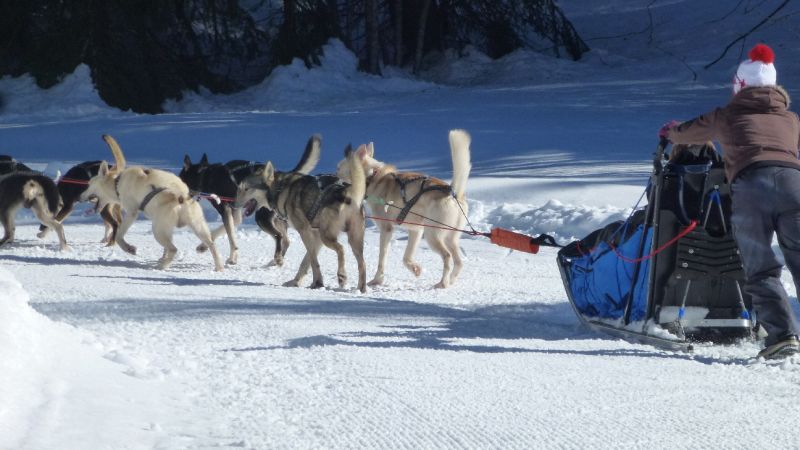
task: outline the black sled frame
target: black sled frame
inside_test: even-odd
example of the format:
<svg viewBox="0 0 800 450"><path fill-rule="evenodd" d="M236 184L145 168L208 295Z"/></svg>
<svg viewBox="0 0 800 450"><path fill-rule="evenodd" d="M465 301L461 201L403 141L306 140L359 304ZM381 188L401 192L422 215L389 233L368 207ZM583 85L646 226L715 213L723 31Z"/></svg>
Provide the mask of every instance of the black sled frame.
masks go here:
<svg viewBox="0 0 800 450"><path fill-rule="evenodd" d="M744 275L738 249L730 225L730 187L726 181L721 163L715 164L683 165L663 162L668 141L662 140L656 149L651 176L643 231L640 241L629 294L626 299L624 316L615 322L585 315L578 309L571 289L570 270L571 258L559 252L558 265L571 305L582 322L593 329L625 339L677 351L691 351L696 342L729 343L754 337L750 298L743 292ZM641 259L650 257L647 278L646 313L644 321L631 322L631 312L634 299L634 286L642 269ZM646 248L646 237L650 228L653 232L650 246ZM680 235L676 242L668 244Z"/></svg>

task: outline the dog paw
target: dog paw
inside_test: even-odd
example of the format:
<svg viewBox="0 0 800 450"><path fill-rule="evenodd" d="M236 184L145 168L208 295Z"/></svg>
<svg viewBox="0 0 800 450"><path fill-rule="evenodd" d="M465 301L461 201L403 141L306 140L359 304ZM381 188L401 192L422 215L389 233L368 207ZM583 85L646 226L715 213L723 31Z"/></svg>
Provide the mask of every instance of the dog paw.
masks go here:
<svg viewBox="0 0 800 450"><path fill-rule="evenodd" d="M215 266L215 272L222 272L224 271L224 267L220 265L219 266Z"/></svg>
<svg viewBox="0 0 800 450"><path fill-rule="evenodd" d="M281 286L288 287L298 287L298 281L293 279L283 283L283 285Z"/></svg>
<svg viewBox="0 0 800 450"><path fill-rule="evenodd" d="M267 264L267 267L272 267L276 266L279 267L283 266L283 259L275 258Z"/></svg>
<svg viewBox="0 0 800 450"><path fill-rule="evenodd" d="M36 236L40 239L44 238L48 234L47 230L44 230L37 233Z"/></svg>
<svg viewBox="0 0 800 450"><path fill-rule="evenodd" d="M231 265L236 265L237 263L237 259L235 258L229 258L226 260L226 264Z"/></svg>
<svg viewBox="0 0 800 450"><path fill-rule="evenodd" d="M204 244L201 244L196 247L196 251L199 253L202 253L208 250L208 246Z"/></svg>
<svg viewBox="0 0 800 450"><path fill-rule="evenodd" d="M312 289L319 289L324 287L324 283L320 280L316 281L314 281L310 286L309 288Z"/></svg>
<svg viewBox="0 0 800 450"><path fill-rule="evenodd" d="M347 279L347 275L345 274L337 274L337 278L339 285L340 288L344 288L346 285Z"/></svg>
<svg viewBox="0 0 800 450"><path fill-rule="evenodd" d="M71 251L71 247L69 245L65 244L64 245L60 245L59 250L62 252L67 252Z"/></svg>
<svg viewBox="0 0 800 450"><path fill-rule="evenodd" d="M419 277L421 275L422 271L422 270L421 266L416 263L411 263L407 265L408 269L413 273L415 277Z"/></svg>
<svg viewBox="0 0 800 450"><path fill-rule="evenodd" d="M434 289L444 289L448 287L448 284L444 284L446 283L440 281L440 282L433 286Z"/></svg>
<svg viewBox="0 0 800 450"><path fill-rule="evenodd" d="M136 255L137 250L135 246L128 244L120 244L120 246L123 250L124 251L132 255Z"/></svg>
<svg viewBox="0 0 800 450"><path fill-rule="evenodd" d="M365 284L361 284L359 287L359 291L362 293L366 293L367 289Z"/></svg>

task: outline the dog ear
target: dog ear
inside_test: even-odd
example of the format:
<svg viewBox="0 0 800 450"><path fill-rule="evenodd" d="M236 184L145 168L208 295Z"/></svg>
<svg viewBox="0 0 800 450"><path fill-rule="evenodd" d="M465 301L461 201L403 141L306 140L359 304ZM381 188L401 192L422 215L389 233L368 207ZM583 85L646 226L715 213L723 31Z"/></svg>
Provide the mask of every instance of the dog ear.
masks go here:
<svg viewBox="0 0 800 450"><path fill-rule="evenodd" d="M183 159L184 169L188 170L191 165L192 165L191 160L188 154L185 154L184 161Z"/></svg>
<svg viewBox="0 0 800 450"><path fill-rule="evenodd" d="M352 149L352 145L350 144L349 144L345 147L344 152L344 156L345 158L349 158L353 151Z"/></svg>
<svg viewBox="0 0 800 450"><path fill-rule="evenodd" d="M107 162L106 161L102 161L99 168L98 175L101 177L105 177L109 172L109 167Z"/></svg>
<svg viewBox="0 0 800 450"><path fill-rule="evenodd" d="M368 156L370 156L366 145L362 144L363 145L360 145L356 151L356 155L357 155L359 159L363 160Z"/></svg>
<svg viewBox="0 0 800 450"><path fill-rule="evenodd" d="M267 186L271 186L274 179L274 168L270 161L267 161L264 168L262 173L262 177L264 182Z"/></svg>
<svg viewBox="0 0 800 450"><path fill-rule="evenodd" d="M372 142L370 142L367 147L368 153L370 157L374 157L374 143Z"/></svg>
<svg viewBox="0 0 800 450"><path fill-rule="evenodd" d="M206 166L210 163L208 163L208 158L206 153L203 153L200 163L201 165Z"/></svg>

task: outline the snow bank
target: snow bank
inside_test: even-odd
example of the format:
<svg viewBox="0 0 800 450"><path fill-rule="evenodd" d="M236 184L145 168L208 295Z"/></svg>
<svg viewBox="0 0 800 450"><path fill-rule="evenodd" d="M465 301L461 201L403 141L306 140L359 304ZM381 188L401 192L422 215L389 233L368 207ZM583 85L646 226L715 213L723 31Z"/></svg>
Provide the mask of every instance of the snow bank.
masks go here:
<svg viewBox="0 0 800 450"><path fill-rule="evenodd" d="M369 98L391 94L399 94L419 92L435 87L429 83L413 80L405 72L397 70L387 71L384 77L372 75L358 71L358 58L337 39L333 39L323 46L319 66L307 67L301 59L294 59L290 65L276 67L262 83L231 95L214 95L206 91L195 93L188 93L181 102L167 101L163 107L169 112L250 111L264 111L289 110L326 105L335 107L345 101L349 104L369 105Z"/></svg>
<svg viewBox="0 0 800 450"><path fill-rule="evenodd" d="M126 352L104 348L92 334L48 319L29 306L29 295L11 273L0 267L0 369L0 448L86 448L87 442L94 448L153 448L150 444L161 437L158 427L148 430L148 424L161 422L160 413L156 405L162 391L162 386L142 383ZM102 351L108 351L104 358Z"/></svg>
<svg viewBox="0 0 800 450"><path fill-rule="evenodd" d="M0 444L0 448L19 448L21 441L30 427L30 423L36 419L33 415L37 408L45 402L48 390L52 391L60 389L59 385L47 385L46 380L47 373L52 369L50 361L56 351L57 344L61 342L64 330L28 306L29 296L11 273L0 267L0 360L4 366L0 374Z"/></svg>
<svg viewBox="0 0 800 450"><path fill-rule="evenodd" d="M34 79L29 75L25 75L15 78L8 76L0 78L0 93L5 101L4 107L0 110L0 114L5 117L22 115L40 117L53 117L59 120L89 116L121 114L120 110L108 106L99 96L92 82L89 66L82 64L77 67L73 73L68 75L58 84L47 90L43 90L37 86Z"/></svg>
<svg viewBox="0 0 800 450"><path fill-rule="evenodd" d="M487 230L494 227L504 228L531 235L545 233L553 235L559 242L564 243L585 237L589 233L614 221L625 220L631 212L631 208L621 208L609 205L603 206L573 205L563 203L557 200L551 200L542 206L534 207L524 204L507 203L494 206L488 206L480 202L470 203L470 213L473 224L476 228Z"/></svg>

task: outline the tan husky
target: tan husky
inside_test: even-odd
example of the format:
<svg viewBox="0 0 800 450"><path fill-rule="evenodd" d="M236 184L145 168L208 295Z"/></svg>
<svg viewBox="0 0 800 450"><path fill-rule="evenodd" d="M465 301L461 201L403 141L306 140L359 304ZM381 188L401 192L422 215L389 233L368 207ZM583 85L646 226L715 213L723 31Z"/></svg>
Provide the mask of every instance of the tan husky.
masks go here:
<svg viewBox="0 0 800 450"><path fill-rule="evenodd" d="M435 288L446 288L455 281L463 266L459 246L460 232L435 227L444 225L460 229L464 227L468 209L465 195L467 179L471 168L470 157L470 136L465 130L453 130L448 133L453 167L453 180L449 185L444 181L418 173L398 172L396 167L374 159L374 144L362 145L355 152L367 176L367 203L380 231L380 248L378 268L370 285L379 285L384 283L384 269L394 226L401 225L408 229L408 240L403 260L406 267L416 276L421 275L421 267L413 259L420 239L424 235L429 245L443 260L442 278ZM346 180L350 178L349 165L342 161L337 168L337 175ZM420 225L433 225L428 227Z"/></svg>
<svg viewBox="0 0 800 450"><path fill-rule="evenodd" d="M240 184L237 197L237 207L245 207L245 214L259 207L266 207L287 219L290 226L297 230L306 248L306 254L294 279L286 282L284 286L298 286L311 267L313 275L312 289L324 286L317 255L323 244L337 253L338 269L337 274L339 285L342 289L346 285L345 256L343 247L338 241L338 235L346 231L351 249L357 260L359 276L358 289L366 293L366 272L363 254L365 219L362 203L365 195L365 176L360 164L351 151L349 158L352 182L348 185L333 175L312 176L297 172L276 172L271 162L267 162L262 173L249 176Z"/></svg>
<svg viewBox="0 0 800 450"><path fill-rule="evenodd" d="M125 241L125 234L136 219L141 211L152 220L153 234L158 243L164 247L164 252L158 263L158 268L165 269L170 265L177 251L172 241L173 232L176 227L189 226L198 237L211 251L216 271L221 271L223 268L200 205L190 196L188 187L175 175L169 172L135 166L127 168L121 149L112 137L104 135L103 138L111 149L117 162L114 170L110 170L108 164L103 160L96 176L90 179L88 188L81 196L82 201L97 199L100 204L119 203L125 213L116 235L115 242L125 251L131 254L136 254L136 248Z"/></svg>

